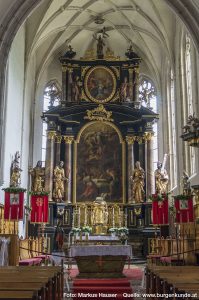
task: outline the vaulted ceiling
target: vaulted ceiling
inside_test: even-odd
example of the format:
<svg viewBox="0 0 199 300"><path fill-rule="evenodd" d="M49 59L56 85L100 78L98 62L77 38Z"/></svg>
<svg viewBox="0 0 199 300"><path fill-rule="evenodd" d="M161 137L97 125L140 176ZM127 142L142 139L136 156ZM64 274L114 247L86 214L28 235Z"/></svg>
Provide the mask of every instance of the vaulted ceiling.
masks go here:
<svg viewBox="0 0 199 300"><path fill-rule="evenodd" d="M162 65L162 59L166 57L172 61L173 46L174 38L173 34L175 29L176 17L164 0L97 0L46 0L29 18L27 22L27 27L28 33L27 38L28 46L27 50L29 59L33 53L36 53L37 67L37 71L38 75L52 60L57 58L66 51L67 45L71 44L77 53L77 57L82 57L87 49L96 47L96 42L93 35L105 26L108 36L105 40L106 46L110 47L119 57L124 58L124 54L130 43L132 43L135 51L141 56L144 61L144 69L152 73L154 77L159 77ZM104 24L96 24L96 16L104 19Z"/></svg>
<svg viewBox="0 0 199 300"><path fill-rule="evenodd" d="M22 7L34 6L38 5L36 9L31 13L26 21L26 52L27 62L31 61L33 54L36 59L36 66L37 80L48 65L53 61L58 61L58 57L66 51L67 45L71 44L77 53L77 58L82 57L87 49L96 47L96 42L93 35L104 27L106 28L109 36L105 40L107 46L114 50L115 54L124 59L124 54L130 43L133 45L134 49L143 60L142 67L142 72L149 75L157 82L159 82L163 63L167 58L172 64L174 60L176 23L180 20L175 11L183 18L187 20L187 26L194 31L197 26L194 21L199 13L199 0L33 0L0 0L0 17L4 17L1 11L8 11L9 5L13 10L14 5ZM104 20L103 24L96 24L97 16ZM189 22L193 16L193 22ZM21 9L25 16L26 12ZM192 10L192 15L189 14L190 10Z"/></svg>

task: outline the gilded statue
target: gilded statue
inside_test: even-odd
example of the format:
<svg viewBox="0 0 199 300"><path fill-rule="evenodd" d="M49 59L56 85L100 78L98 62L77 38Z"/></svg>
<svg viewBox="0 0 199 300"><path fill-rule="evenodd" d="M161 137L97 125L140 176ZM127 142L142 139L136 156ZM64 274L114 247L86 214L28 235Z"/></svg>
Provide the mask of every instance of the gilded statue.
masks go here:
<svg viewBox="0 0 199 300"><path fill-rule="evenodd" d="M54 172L54 190L53 195L57 202L62 202L62 201L64 197L64 182L68 179L65 176L65 172L63 166L64 166L64 162L62 161L60 161L58 165L55 167Z"/></svg>
<svg viewBox="0 0 199 300"><path fill-rule="evenodd" d="M155 190L157 194L167 193L165 192L167 192L168 180L169 180L168 175L166 170L161 162L158 162L157 165L157 169L156 169L154 174L155 176Z"/></svg>
<svg viewBox="0 0 199 300"><path fill-rule="evenodd" d="M20 155L18 150L15 154L15 156L12 162L11 167L10 185L12 187L19 187L21 182L21 173L22 171L20 167L19 168L19 163Z"/></svg>
<svg viewBox="0 0 199 300"><path fill-rule="evenodd" d="M96 199L93 203L93 208L91 217L91 221L92 225L101 225L106 226L108 221L108 209L106 201L102 200L98 200Z"/></svg>
<svg viewBox="0 0 199 300"><path fill-rule="evenodd" d="M141 169L140 163L138 160L135 164L135 168L133 172L131 177L132 183L132 197L135 202L135 203L139 203L143 202L144 194L144 184L145 172L142 167Z"/></svg>
<svg viewBox="0 0 199 300"><path fill-rule="evenodd" d="M30 175L31 173L31 191L36 193L40 193L44 191L45 175L45 169L46 168L42 167L42 161L38 161L36 167L34 168L30 167L29 170Z"/></svg>

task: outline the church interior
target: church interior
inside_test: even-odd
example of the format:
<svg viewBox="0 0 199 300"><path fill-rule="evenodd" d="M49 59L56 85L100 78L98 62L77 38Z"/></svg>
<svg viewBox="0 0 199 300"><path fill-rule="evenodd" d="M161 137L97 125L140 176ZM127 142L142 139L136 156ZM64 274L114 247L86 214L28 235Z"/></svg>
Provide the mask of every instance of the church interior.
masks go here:
<svg viewBox="0 0 199 300"><path fill-rule="evenodd" d="M31 299L50 300L73 299L148 299L199 299L199 123L199 0L1 0L0 5L0 238L0 299Z"/></svg>

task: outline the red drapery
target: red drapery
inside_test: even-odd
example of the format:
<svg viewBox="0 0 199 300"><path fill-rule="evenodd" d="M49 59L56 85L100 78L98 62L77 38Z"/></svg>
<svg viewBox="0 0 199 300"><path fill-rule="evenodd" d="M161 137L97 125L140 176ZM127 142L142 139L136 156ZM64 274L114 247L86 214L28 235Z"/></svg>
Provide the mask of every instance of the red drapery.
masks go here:
<svg viewBox="0 0 199 300"><path fill-rule="evenodd" d="M167 199L166 197L161 200L154 200L152 203L152 221L154 225L168 225L168 197ZM155 198L155 195L153 195L153 198Z"/></svg>
<svg viewBox="0 0 199 300"><path fill-rule="evenodd" d="M4 213L4 219L6 220L10 220L14 221L23 220L24 202L24 192L14 193L9 192L5 192L5 196Z"/></svg>
<svg viewBox="0 0 199 300"><path fill-rule="evenodd" d="M31 210L30 221L33 223L48 223L48 196L46 195L31 195Z"/></svg>
<svg viewBox="0 0 199 300"><path fill-rule="evenodd" d="M189 199L175 199L176 218L176 223L186 223L193 222L194 220L193 202L193 200L191 196Z"/></svg>

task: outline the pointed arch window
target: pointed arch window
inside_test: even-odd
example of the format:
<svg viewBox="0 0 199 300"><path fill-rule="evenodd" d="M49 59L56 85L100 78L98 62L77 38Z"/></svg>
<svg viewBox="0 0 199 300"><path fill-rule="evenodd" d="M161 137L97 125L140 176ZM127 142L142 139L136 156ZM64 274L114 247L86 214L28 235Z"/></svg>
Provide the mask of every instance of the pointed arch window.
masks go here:
<svg viewBox="0 0 199 300"><path fill-rule="evenodd" d="M140 83L139 90L139 98L142 104L142 106L146 107L156 113L157 113L157 96L156 89L152 82L148 79L143 78ZM157 166L158 156L158 126L156 121L153 125L153 130L154 134L153 139L153 149L152 153L153 157L152 159L153 163L153 170L154 172Z"/></svg>
<svg viewBox="0 0 199 300"><path fill-rule="evenodd" d="M44 91L43 106L43 112L44 112L57 106L60 105L61 97L61 92L56 82L50 82L46 87ZM46 145L47 137L46 133L47 127L47 123L45 122L43 122L42 135L42 162L45 163L46 151Z"/></svg>

